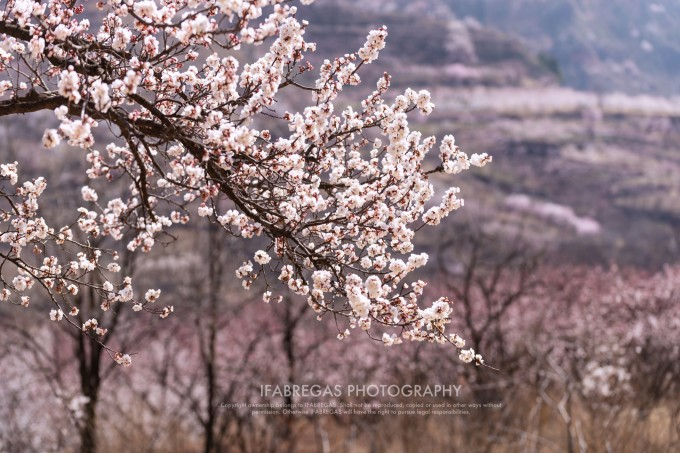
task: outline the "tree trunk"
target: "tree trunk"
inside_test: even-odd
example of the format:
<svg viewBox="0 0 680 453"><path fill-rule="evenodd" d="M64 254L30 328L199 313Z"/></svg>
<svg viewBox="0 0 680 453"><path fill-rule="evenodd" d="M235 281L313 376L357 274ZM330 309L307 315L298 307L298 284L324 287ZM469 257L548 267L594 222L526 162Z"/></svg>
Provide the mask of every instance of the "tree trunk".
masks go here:
<svg viewBox="0 0 680 453"><path fill-rule="evenodd" d="M80 453L95 453L97 450L97 432L96 405L97 401L96 398L90 400L85 406L84 410L83 423L80 429L80 439L81 443L80 448Z"/></svg>

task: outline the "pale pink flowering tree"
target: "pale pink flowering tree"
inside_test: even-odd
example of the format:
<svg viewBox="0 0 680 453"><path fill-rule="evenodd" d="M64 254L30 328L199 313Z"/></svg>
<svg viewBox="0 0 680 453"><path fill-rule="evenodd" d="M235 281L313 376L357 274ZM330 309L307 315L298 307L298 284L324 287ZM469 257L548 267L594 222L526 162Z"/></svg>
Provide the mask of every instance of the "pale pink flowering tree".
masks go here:
<svg viewBox="0 0 680 453"><path fill-rule="evenodd" d="M129 251L149 252L157 243L172 236L173 226L202 216L236 238L267 237L268 245L235 271L247 289L258 278L265 279L264 301L274 300L267 279L272 274L307 301L318 314L346 318L349 328L375 329L386 345L412 340L453 343L463 360L481 362L481 357L463 349L458 337L444 330L453 310L445 297L427 306L419 301L425 283L408 279L410 272L427 264L427 255L414 253L413 236L426 225L434 225L463 204L455 187L444 192L439 203L430 204L435 192L428 175L438 172L453 174L492 160L487 154L467 156L448 135L439 146L439 163L427 168L426 157L437 141L409 129L408 114L415 110L426 116L434 109L428 92L408 90L386 101L391 79L386 73L358 108L337 109L335 102L343 89L360 83L359 69L375 60L385 44L386 28L371 31L364 46L356 52L323 63L316 73L305 56L316 47L303 39L307 23L296 20L296 7L283 0L226 0L106 1L82 5L58 1L8 0L0 14L0 117L53 109L58 127L44 131L43 145L50 149L64 142L84 150L92 185L82 188L83 203L72 226L51 226L38 214L38 200L47 183L42 178L20 184L16 164L3 162L1 257L18 275L12 280L3 280L2 298L25 306L23 291L38 283L53 300L52 320L72 323L96 339L107 332L94 318L78 326L70 317L79 311L70 298L86 285L101 293L103 311L115 303L131 303L135 311L145 310L168 317L173 308L157 306L158 290L135 292L129 278L116 279L115 244L122 241ZM276 102L289 95L309 98L309 106L298 112L281 111ZM244 45L268 45L257 60L244 64L235 57ZM125 180L129 185L126 196L107 197L106 181ZM104 124L117 137L108 144L95 143L94 132ZM111 237L112 252L89 246L91 237ZM111 351L120 364L130 364L130 356ZM283 133L275 134L264 128L272 124ZM69 258L56 257L60 248ZM36 249L29 258L25 248Z"/></svg>

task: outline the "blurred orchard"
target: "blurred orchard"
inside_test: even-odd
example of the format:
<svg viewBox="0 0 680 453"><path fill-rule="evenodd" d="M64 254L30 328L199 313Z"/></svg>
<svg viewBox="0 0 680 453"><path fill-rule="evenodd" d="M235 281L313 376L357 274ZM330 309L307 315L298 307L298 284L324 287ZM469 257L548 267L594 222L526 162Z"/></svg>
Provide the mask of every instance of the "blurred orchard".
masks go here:
<svg viewBox="0 0 680 453"><path fill-rule="evenodd" d="M441 97L445 112L436 118L438 98L416 82L411 90L380 68L379 53L390 46L391 27L367 27L358 46L330 55L314 53L317 46L305 36L316 25L301 18L309 1L123 1L91 2L8 0L0 13L0 341L0 451L301 452L457 451L676 451L680 446L680 264L637 266L608 254L599 238L605 227L589 214L520 193L495 196L510 160L493 173L498 157L476 139L469 155L441 121L451 111L516 116L577 109L579 130L595 142L614 106L655 109L658 103L611 95L606 103L559 88L535 104L513 91L498 98L479 91L474 99ZM315 397L262 395L262 385L333 385L361 384L458 385L461 395L448 401L496 405L464 415L254 415L249 408L226 405L319 402ZM416 399L342 395L322 398L325 402L370 404L420 402ZM473 60L474 44L464 40L446 47ZM493 182L494 190L484 191L472 178ZM468 71L456 66L449 73L465 78ZM390 72L400 67L387 57ZM596 248L598 259L584 252Z"/></svg>

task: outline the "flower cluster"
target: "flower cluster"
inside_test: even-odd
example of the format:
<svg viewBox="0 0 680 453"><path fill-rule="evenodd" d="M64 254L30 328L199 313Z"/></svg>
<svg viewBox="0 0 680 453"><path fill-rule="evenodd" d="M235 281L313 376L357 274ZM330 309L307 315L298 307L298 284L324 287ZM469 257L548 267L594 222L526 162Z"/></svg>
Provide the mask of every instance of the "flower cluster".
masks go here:
<svg viewBox="0 0 680 453"><path fill-rule="evenodd" d="M72 9L52 0L45 4L15 0L1 17L10 47L4 51L1 74L7 75L8 89L16 99L24 96L54 112L60 126L45 132L42 144L51 149L62 141L87 150L88 178L109 181L124 175L131 183L126 197L109 199L90 185L83 187L77 227L87 236L108 236L120 242L126 232L132 232L128 250L148 252L173 225L188 223L194 214L217 224L236 237L266 236L271 242L235 271L246 289L264 272L274 272L291 291L304 297L319 316L330 313L348 318L348 327L368 330L376 324L401 328L399 336L382 336L388 346L404 339L451 343L460 350L461 341L451 341L445 330L453 311L447 299L439 299L426 309L420 300L425 283L409 280L409 274L427 263L427 255L414 252L414 235L426 225L435 225L463 204L456 187L445 191L439 203L433 203L435 189L429 178L435 172L455 173L491 161L489 155L468 156L456 147L452 136L445 137L440 148L441 165L428 169L428 155L437 140L410 129L408 118L413 111L429 116L434 107L429 92L408 89L388 100L390 78L386 73L359 106L342 108L334 102L345 88L361 83L360 68L376 60L387 39L386 27L371 31L359 51L322 63L313 86L307 86L300 75L313 69L305 55L316 48L305 40L306 22L296 19L297 8L278 0L177 0L132 2L112 0L97 5L106 9L97 25L90 23L84 7ZM50 232L42 221L31 219L32 224L17 225L15 236L4 238L13 244L48 239ZM36 77L28 94L10 84L19 67L10 63L20 54L22 60L34 62ZM105 295L104 311L113 303L132 301L135 295L129 280L114 288L107 282L98 289ZM253 62L241 64L229 53L245 44L260 44L269 41L267 49ZM95 148L94 130L103 122L119 133L119 140L105 146L105 153ZM311 91L310 105L299 112L284 111L276 100ZM71 267L71 282L101 265L93 252ZM136 312L155 302L159 293L147 292L144 300L132 303ZM42 183L36 181L26 194L40 192ZM266 284L263 300L271 300L271 288ZM164 307L160 316L170 315L173 307ZM460 358L468 362L470 352L462 352ZM129 363L129 357L120 356L118 362ZM266 128L273 124L278 136ZM9 164L3 174L13 174Z"/></svg>
<svg viewBox="0 0 680 453"><path fill-rule="evenodd" d="M115 261L117 257L116 253L85 246L74 239L74 233L68 225L57 229L50 227L45 219L39 215L39 199L47 188L47 181L42 177L24 182L12 191L6 189L6 185L0 188L0 197L4 202L0 207L0 257L8 263L14 263L15 276L9 272L0 277L0 300L24 307L29 307L30 298L26 293L36 286L43 288L55 306L49 313L49 318L56 322L67 320L66 314L74 318L78 317L80 310L69 296L76 296L82 287L90 287L105 300L102 309L107 311L111 303L133 301L132 282L128 276L119 284L113 283L113 278L100 284L92 283L89 274L109 275L121 272L121 267ZM0 180L9 183L9 187L17 186L19 179L17 162L0 165ZM85 231L98 226L86 209L82 208L77 224ZM91 319L83 324L82 331L91 332L97 337L105 336L107 329L99 326L96 319ZM47 254L47 247L51 242L73 259L61 259L55 254ZM96 203L98 197L95 191L86 186L82 188L83 200ZM160 290L148 290L145 304L155 302L160 296ZM109 255L114 261L104 264L103 257ZM28 248L33 252L28 257L24 250ZM162 310L149 310L162 315ZM77 327L73 320L68 322Z"/></svg>

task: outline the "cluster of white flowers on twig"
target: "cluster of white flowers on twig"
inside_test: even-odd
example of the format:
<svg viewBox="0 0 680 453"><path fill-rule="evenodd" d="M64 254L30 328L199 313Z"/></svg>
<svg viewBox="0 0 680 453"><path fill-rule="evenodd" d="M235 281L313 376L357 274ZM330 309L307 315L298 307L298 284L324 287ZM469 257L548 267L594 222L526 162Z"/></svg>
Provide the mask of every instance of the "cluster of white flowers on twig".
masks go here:
<svg viewBox="0 0 680 453"><path fill-rule="evenodd" d="M488 155L467 156L448 135L440 146L441 163L428 170L425 159L437 141L409 128L408 116L413 110L427 116L434 109L428 92L408 89L387 102L390 77L386 73L357 109L350 107L340 110L334 102L344 89L360 83L359 69L377 59L388 35L385 27L370 32L364 46L356 52L323 62L313 82L305 75L314 69L304 56L316 48L304 38L307 22L296 19L296 8L281 0L187 0L98 2L102 20L96 25L84 16L85 6L70 8L62 1L10 0L4 12L0 12L0 31L3 37L0 55L6 101L0 101L0 115L52 109L61 125L44 133L43 144L50 149L62 141L87 150L89 178L111 180L124 176L130 179L129 197L106 200L90 186L81 189L84 203L76 226L88 236L108 236L121 241L125 232L135 232L126 248L148 252L174 224L188 223L193 215L218 223L230 234L240 237L267 236L270 245L235 271L247 289L258 276L272 273L292 291L307 298L309 305L321 316L328 314L347 317L349 328L397 327L401 334L381 336L385 344L399 343L403 339L453 343L465 362L482 359L472 351L463 351L460 336L444 333L453 309L444 297L425 309L420 301L425 282L408 280L409 274L427 263L427 255L414 253L414 234L426 225L436 225L452 211L464 205L456 187L445 192L440 203L430 206L435 192L429 176L436 172L455 173L491 161ZM300 112L279 111L276 100L289 89L310 96L310 105ZM253 63L241 64L230 52L247 44L259 44L270 41L267 51ZM119 140L99 149L92 132L104 121L119 132ZM104 283L99 290L124 302L134 299L131 284L126 279L116 293ZM79 272L93 272L100 267L96 250L84 258L94 269L76 262ZM267 121L283 123L289 132L278 136L259 126ZM149 293L144 301L134 303L135 311L155 301L159 294ZM47 227L37 227L35 234L47 240ZM263 298L268 302L273 296L267 283ZM78 284L80 273L68 279ZM23 84L15 87L16 74ZM99 328L92 322L86 331Z"/></svg>
<svg viewBox="0 0 680 453"><path fill-rule="evenodd" d="M0 275L1 286L0 300L25 307L30 305L30 296L26 294L37 284L43 289L55 306L49 313L50 320L58 322L64 320L88 333L98 342L107 333L107 329L99 326L97 319L91 319L82 324L82 329L78 324L80 310L69 296L76 296L83 285L97 292L103 302L100 309L107 311L113 303L133 301L138 307L154 302L160 294L160 290L149 290L144 302L135 302L131 278L125 276L120 284L111 283L122 268L117 264L118 254L114 251L109 251L94 247L85 242L78 242L73 233L74 224L57 229L49 226L45 218L39 215L39 199L47 187L45 179L41 177L19 185L18 166L16 162L0 165L0 243L3 247L0 252L4 264L12 264L15 272ZM94 220L82 211L75 223L81 227ZM84 189L83 198L93 197ZM59 254L65 255L68 259L59 259ZM104 263L103 256L108 257L108 264ZM113 355L118 353L108 349Z"/></svg>

